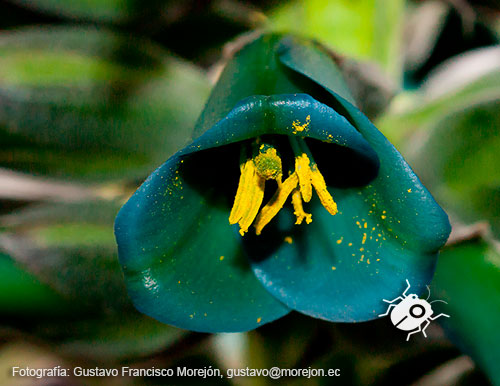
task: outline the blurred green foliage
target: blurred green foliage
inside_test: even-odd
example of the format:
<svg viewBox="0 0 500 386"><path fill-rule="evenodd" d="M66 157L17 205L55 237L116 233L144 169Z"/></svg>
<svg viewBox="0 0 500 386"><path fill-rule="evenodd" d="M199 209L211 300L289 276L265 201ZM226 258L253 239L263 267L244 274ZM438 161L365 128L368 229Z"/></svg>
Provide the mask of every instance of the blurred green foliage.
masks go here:
<svg viewBox="0 0 500 386"><path fill-rule="evenodd" d="M61 307L69 307L64 298L59 295L47 285L42 284L34 275L28 273L6 254L0 252L0 307L5 315L27 315L31 316L48 315L58 315Z"/></svg>
<svg viewBox="0 0 500 386"><path fill-rule="evenodd" d="M274 29L281 31L294 32L300 35L317 39L340 53L360 59L367 59L376 61L389 74L396 79L401 75L400 50L402 21L405 4L403 0L365 0L361 1L341 0L337 1L319 0L295 0L284 4L272 12L270 19Z"/></svg>
<svg viewBox="0 0 500 386"><path fill-rule="evenodd" d="M57 0L3 0L0 5L0 165L0 233L0 374L7 374L12 365L69 366L204 367L251 367L342 368L334 384L357 385L417 384L450 385L500 385L498 339L500 280L498 241L500 234L500 105L500 71L497 53L500 33L500 8L494 0L434 1L373 0L215 1ZM318 39L332 50L360 108L371 117L378 116L377 125L408 159L432 194L448 212L457 233L441 255L431 290L433 298L448 301L438 308L452 316L431 324L427 339L419 335L410 341L386 319L362 324L334 324L307 319L296 313L247 334L223 335L195 334L163 325L137 312L128 299L118 261L112 227L116 211L143 179L187 141L223 61L249 37L239 35L268 29L286 31ZM19 185L12 170L48 184L64 181L88 193L64 203L57 194L44 200L28 190L17 198L8 189ZM133 379L134 384L198 384L204 379ZM269 379L211 379L212 384L269 384ZM286 379L293 384L332 384L332 379ZM491 229L474 238L467 226L479 221ZM114 379L87 379L84 384L110 384ZM0 384L14 380L0 377Z"/></svg>
<svg viewBox="0 0 500 386"><path fill-rule="evenodd" d="M104 180L137 177L146 174L186 142L209 91L208 82L199 70L173 57L150 42L99 29L62 27L58 28L16 31L0 37L0 137L5 146L0 150L0 165L40 175Z"/></svg>
<svg viewBox="0 0 500 386"><path fill-rule="evenodd" d="M8 286L15 296L2 298L4 321L7 325L20 327L26 332L34 333L40 338L57 342L59 351L72 353L76 352L97 359L107 360L149 354L175 341L185 333L181 330L167 326L140 314L134 309L127 296L118 262L112 227L115 214L121 203L109 201L91 201L72 204L47 204L22 210L1 218L4 229L0 236L0 242L10 257L2 255L3 273L9 277L2 285ZM22 265L29 272L19 271ZM17 312L22 305L24 313ZM31 275L35 275L40 281L34 280Z"/></svg>
<svg viewBox="0 0 500 386"><path fill-rule="evenodd" d="M133 2L128 0L76 0L72 1L50 0L37 0L33 1L21 0L14 0L20 5L62 16L78 19L87 19L101 21L122 21L129 17Z"/></svg>
<svg viewBox="0 0 500 386"><path fill-rule="evenodd" d="M443 326L464 351L476 359L481 367L488 373L492 380L500 380L500 371L497 360L500 356L500 335L497 330L500 323L500 296L500 282L499 278L500 268L500 250L497 242L480 237L452 245L442 251L433 282L433 298L448 301L447 305L441 305L436 307L440 312L445 310L454 317L442 321Z"/></svg>

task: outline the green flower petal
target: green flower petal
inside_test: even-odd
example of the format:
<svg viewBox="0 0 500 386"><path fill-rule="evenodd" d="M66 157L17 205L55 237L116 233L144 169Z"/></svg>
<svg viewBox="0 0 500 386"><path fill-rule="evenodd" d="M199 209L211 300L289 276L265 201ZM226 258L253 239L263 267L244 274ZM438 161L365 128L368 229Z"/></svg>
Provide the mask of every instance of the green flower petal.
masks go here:
<svg viewBox="0 0 500 386"><path fill-rule="evenodd" d="M228 114L243 99L256 95L271 95L276 94L307 93L316 97L318 87L312 89L293 71L289 71L279 58L289 50L305 53L301 56L308 59L302 65L312 66L324 76L323 80L329 79L327 84L348 100L353 101L352 96L343 82L341 74L330 56L318 45L303 39L287 37L280 34L268 34L260 37L246 46L236 54L226 66L217 83L214 87L207 103L194 129L193 137L197 137L209 129Z"/></svg>
<svg viewBox="0 0 500 386"><path fill-rule="evenodd" d="M332 195L337 202L340 213L333 217L329 215L320 207L313 211L313 224L309 225L311 229L296 231L290 226L281 229L282 241L290 233L298 232L297 246L287 245L281 241L281 245L269 241L255 240L246 243L252 258L255 273L269 291L289 307L313 316L335 321L356 321L369 320L384 312L385 303L381 299L394 299L405 289L405 280L408 279L417 293L421 292L431 280L437 256L437 250L444 245L451 230L447 216L420 181L399 153L357 108L325 86L334 98L329 102L355 126L376 152L380 160L380 169L377 177L366 187L359 189L330 189ZM303 71L314 82L321 75ZM295 70L303 70L299 61L293 62ZM318 163L321 171L329 166ZM294 224L289 218L285 223Z"/></svg>
<svg viewBox="0 0 500 386"><path fill-rule="evenodd" d="M116 220L115 231L119 247L120 261L124 270L130 295L139 310L169 324L198 331L240 331L247 330L286 314L289 310L267 293L253 275L242 249L241 236L227 223L239 176L239 146L221 146L266 134L293 134L292 122L296 119L305 120L305 110L311 119L306 133L312 138L328 141L324 146L350 149L351 157L364 166L363 180L373 179L378 167L378 159L362 136L343 118L326 106L307 95L279 95L270 97L263 96L250 98L238 105L230 114L192 144L171 158L153 173L121 210Z"/></svg>
<svg viewBox="0 0 500 386"><path fill-rule="evenodd" d="M121 260L131 296L138 309L164 322L199 331L239 331L252 328L285 314L288 308L266 296L261 286L248 275L248 266L238 272L234 267L246 264L240 235L226 223L238 182L240 146L235 144L259 136L272 135L276 141L288 142L286 136L298 135L306 139L334 197L343 207L339 215L332 217L315 202L311 203L316 223L293 228L290 209L285 208L260 237L245 235L244 244L257 275L269 292L289 306L312 315L333 320L355 321L371 319L382 312L382 298L397 297L404 288L404 279L410 279L417 292L430 281L439 247L443 245L450 231L448 219L397 151L357 108L332 90L339 91L352 100L336 70L326 73L328 66L336 67L331 59L314 45L299 47L302 43L276 35L267 35L246 47L228 64L193 132L201 136L154 172L118 214L115 226ZM314 61L329 63L316 71L309 71L308 58L315 56ZM310 120L307 130L296 133L291 122ZM345 269L337 283L328 274ZM358 248L358 261L353 255L345 252L354 247ZM233 262L232 268L222 268L220 262ZM293 235L293 244L284 243L285 237ZM382 268L375 267L379 254ZM267 96L261 94L284 94Z"/></svg>
<svg viewBox="0 0 500 386"><path fill-rule="evenodd" d="M195 331L216 332L221 331L228 332L249 330L285 315L289 310L265 291L255 278L243 254L238 237L228 223L228 208L218 204L219 198L215 189L203 192L191 185L188 167L183 167L182 157L174 156L153 173L119 212L115 225L115 233L118 241L120 261L123 267L129 293L137 309L165 323Z"/></svg>
<svg viewBox="0 0 500 386"><path fill-rule="evenodd" d="M398 213L386 212L382 217L380 203L386 200L385 194L370 187L362 189L328 189L338 204L339 213L332 217L316 199L309 208L314 222L305 226L297 226L291 209L280 212L280 217L272 231L257 237L245 238L246 249L253 261L254 272L267 290L291 308L314 317L335 321L350 322L370 320L385 312L387 305L381 299L394 299L402 293L406 286L405 280L409 279L413 291L420 293L431 280L436 261L437 253L410 248L407 241L391 228L393 223L398 221ZM284 242L285 238L291 243Z"/></svg>
<svg viewBox="0 0 500 386"><path fill-rule="evenodd" d="M347 86L343 77L337 66L333 62L332 58L325 49L320 47L318 43L311 41L300 39L296 37L287 36L280 41L278 48L278 57L280 62L291 69L313 80L324 88L330 91L334 89L336 94L340 95L351 103L355 103L350 91Z"/></svg>
<svg viewBox="0 0 500 386"><path fill-rule="evenodd" d="M412 246L424 251L434 252L444 245L451 230L447 215L435 201L429 192L421 183L413 171L400 154L378 129L371 123L367 117L347 100L334 91L318 72L308 70L300 60L299 56L292 56L293 52L289 52L290 56L283 54L279 57L284 64L307 77L310 81L321 86L333 97L323 101L345 117L356 128L375 151L380 159L380 168L379 177L371 183L375 192L379 191L384 192L386 198L384 202L379 203L379 207L383 206L388 213L397 213L397 221L391 224L391 228Z"/></svg>

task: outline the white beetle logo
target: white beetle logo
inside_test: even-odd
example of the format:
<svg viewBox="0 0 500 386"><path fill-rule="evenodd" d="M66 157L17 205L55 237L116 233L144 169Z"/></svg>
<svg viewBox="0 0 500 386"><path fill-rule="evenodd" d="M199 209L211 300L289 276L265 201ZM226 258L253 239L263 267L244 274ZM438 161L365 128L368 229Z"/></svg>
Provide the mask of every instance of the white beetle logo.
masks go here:
<svg viewBox="0 0 500 386"><path fill-rule="evenodd" d="M408 286L402 295L391 301L383 299L384 302L389 303L393 303L400 299L400 302L396 304L390 304L385 314L380 314L379 317L388 315L391 310L390 318L394 326L403 331L411 331L407 336L407 342L411 335L421 331L426 338L427 336L424 330L429 326L431 321L443 316L450 317L449 315L442 313L432 317L433 311L430 304L438 301L446 303L444 300L435 300L429 303L427 300L430 296L430 288L427 286L429 293L427 299L421 299L415 294L409 294L407 297L406 292L411 288L409 281L405 280Z"/></svg>

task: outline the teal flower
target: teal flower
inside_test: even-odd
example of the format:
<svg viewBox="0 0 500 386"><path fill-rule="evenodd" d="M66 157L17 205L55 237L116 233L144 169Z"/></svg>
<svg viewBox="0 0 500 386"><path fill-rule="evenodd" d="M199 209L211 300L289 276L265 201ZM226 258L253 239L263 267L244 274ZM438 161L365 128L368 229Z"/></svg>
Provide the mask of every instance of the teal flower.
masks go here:
<svg viewBox="0 0 500 386"><path fill-rule="evenodd" d="M330 321L353 322L374 319L387 308L382 299L395 299L404 289L407 278L415 291L422 290L432 277L439 248L445 243L450 231L448 218L397 151L356 107L333 60L318 44L291 37L266 35L243 48L227 65L196 126L193 142L170 158L149 177L118 213L115 226L120 258L130 296L139 310L163 322L195 331L246 331L276 319L293 310Z"/></svg>

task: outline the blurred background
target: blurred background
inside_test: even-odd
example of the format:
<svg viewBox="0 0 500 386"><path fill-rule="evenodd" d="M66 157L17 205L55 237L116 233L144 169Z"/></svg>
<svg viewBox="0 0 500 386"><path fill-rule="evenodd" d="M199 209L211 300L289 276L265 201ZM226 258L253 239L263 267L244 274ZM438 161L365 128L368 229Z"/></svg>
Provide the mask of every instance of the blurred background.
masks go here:
<svg viewBox="0 0 500 386"><path fill-rule="evenodd" d="M500 385L500 130L500 3L496 0L288 0L284 1L242 0L0 0L0 385L153 385L165 384L264 385L272 382L265 378L204 379L188 378L11 378L12 367L85 367L230 368L341 368L340 378L285 379L281 383L303 385ZM357 324L332 324L295 313L251 332L238 334L199 334L164 325L135 311L125 292L112 227L118 209L149 174L189 140L192 128L225 61L242 41L262 30L289 31L320 40L343 59L341 68L361 108L402 153L449 215L454 229L440 260L431 286L433 298L448 300L447 313L453 316L430 324L427 340L420 333L405 343L405 333L394 328L387 319Z"/></svg>

